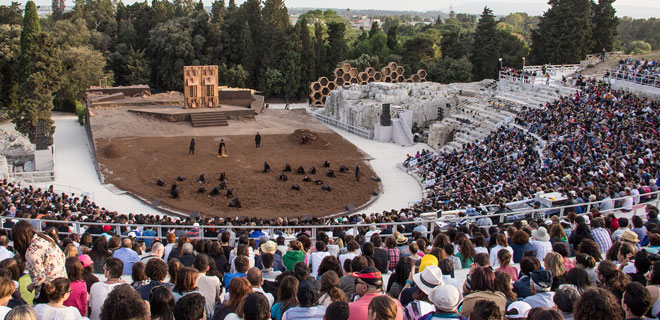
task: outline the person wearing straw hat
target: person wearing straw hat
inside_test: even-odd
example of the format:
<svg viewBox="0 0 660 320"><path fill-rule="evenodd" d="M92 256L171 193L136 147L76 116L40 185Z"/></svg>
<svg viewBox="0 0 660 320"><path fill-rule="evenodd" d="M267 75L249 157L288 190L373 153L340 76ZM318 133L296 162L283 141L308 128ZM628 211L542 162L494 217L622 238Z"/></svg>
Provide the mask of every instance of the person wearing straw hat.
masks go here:
<svg viewBox="0 0 660 320"><path fill-rule="evenodd" d="M396 243L396 247L400 250L400 256L403 257L411 256L411 253L408 244L408 238L406 237L402 234L398 232L397 231L394 235Z"/></svg>
<svg viewBox="0 0 660 320"><path fill-rule="evenodd" d="M434 304L435 310L417 319L420 320L451 319L467 320L467 318L458 314L457 312L458 308L463 301L463 297L457 288L451 285L441 284L430 291L428 295L430 301Z"/></svg>
<svg viewBox="0 0 660 320"><path fill-rule="evenodd" d="M636 233L630 230L626 230L621 234L620 239L622 242L626 242L636 245L639 243L639 239Z"/></svg>
<svg viewBox="0 0 660 320"><path fill-rule="evenodd" d="M530 243L536 256L540 261L544 260L547 253L552 252L552 245L550 241L550 236L545 227L540 227L532 232L532 240Z"/></svg>
<svg viewBox="0 0 660 320"><path fill-rule="evenodd" d="M413 278L413 282L416 286L416 292L412 294L414 300L406 305L404 309L404 319L409 320L414 320L435 310L434 306L429 300L428 296L432 289L443 284L442 273L439 267L435 266L429 266L421 272L414 274ZM410 285L409 279L406 286Z"/></svg>
<svg viewBox="0 0 660 320"><path fill-rule="evenodd" d="M273 255L273 259L272 268L275 271L283 271L286 269L282 260L282 257L280 253L278 253L278 248L277 243L271 240L268 240L260 244L260 249L261 253L269 253ZM263 270L263 264L261 260L261 256L260 255L256 257L255 266Z"/></svg>

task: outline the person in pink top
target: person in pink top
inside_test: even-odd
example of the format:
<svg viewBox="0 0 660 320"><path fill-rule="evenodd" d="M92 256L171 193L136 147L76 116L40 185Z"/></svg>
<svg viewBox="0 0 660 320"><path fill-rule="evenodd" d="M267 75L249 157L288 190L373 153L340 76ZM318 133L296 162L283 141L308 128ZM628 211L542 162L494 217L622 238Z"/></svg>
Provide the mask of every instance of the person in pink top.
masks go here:
<svg viewBox="0 0 660 320"><path fill-rule="evenodd" d="M71 291L69 297L65 300L63 304L70 307L76 307L79 311L81 315L87 315L87 296L88 298L86 282L82 279L83 269L83 265L77 257L71 257L66 259L65 264L66 271L70 282L70 289Z"/></svg>
<svg viewBox="0 0 660 320"><path fill-rule="evenodd" d="M501 249L497 254L498 261L501 266L494 271L501 271L509 274L514 282L518 280L518 271L515 266L510 265L512 257L511 253L505 249Z"/></svg>
<svg viewBox="0 0 660 320"><path fill-rule="evenodd" d="M375 298L383 295L382 290L383 281L381 272L372 267L367 267L360 272L352 273L355 278L355 292L361 297L356 301L349 304L349 311L350 315L348 320L363 320L367 319L370 302ZM395 320L403 320L403 309L401 304L398 300L394 300L397 306L397 311Z"/></svg>

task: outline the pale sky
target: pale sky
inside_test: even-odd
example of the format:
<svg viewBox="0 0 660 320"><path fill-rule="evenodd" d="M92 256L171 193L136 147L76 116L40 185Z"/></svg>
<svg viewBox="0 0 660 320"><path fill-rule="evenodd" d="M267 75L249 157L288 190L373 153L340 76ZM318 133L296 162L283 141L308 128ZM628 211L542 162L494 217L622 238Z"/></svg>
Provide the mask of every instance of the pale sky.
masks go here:
<svg viewBox="0 0 660 320"><path fill-rule="evenodd" d="M504 15L514 12L526 12L532 15L541 15L548 7L546 0L492 0L488 1L480 0L455 0L451 1L443 0L408 0L404 1L398 0L321 0L284 0L287 7L293 8L298 7L356 9L377 9L402 11L406 10L415 11L441 11L448 12L451 4L455 12L476 14L481 13L484 6L489 6L496 15ZM617 16L631 16L637 18L659 17L660 11L660 0L618 0L613 4L617 10ZM36 0L37 5L51 5L51 0ZM123 0L126 5L134 2L143 0ZM0 4L9 4L12 0L0 0ZM214 0L203 0L205 5L209 6ZM73 0L67 0L67 6L73 6ZM245 0L236 0L237 5ZM17 0L23 3L27 0Z"/></svg>

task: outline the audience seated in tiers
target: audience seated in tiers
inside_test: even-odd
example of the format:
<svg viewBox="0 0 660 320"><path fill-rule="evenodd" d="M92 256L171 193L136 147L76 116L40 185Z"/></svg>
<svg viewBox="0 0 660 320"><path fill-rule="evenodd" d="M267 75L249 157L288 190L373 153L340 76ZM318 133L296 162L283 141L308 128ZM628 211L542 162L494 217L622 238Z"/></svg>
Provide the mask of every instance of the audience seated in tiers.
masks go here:
<svg viewBox="0 0 660 320"><path fill-rule="evenodd" d="M655 60L650 60L646 59L636 60L630 57L623 60L620 60L618 66L606 73L605 77L611 77L616 79L632 81L638 83L650 85L660 85L660 64Z"/></svg>
<svg viewBox="0 0 660 320"><path fill-rule="evenodd" d="M570 203L579 203L631 196L631 200L607 201L600 206L600 211L613 208L628 211L640 203L647 202L655 197L645 195L654 190L660 185L658 162L659 145L655 128L660 121L660 103L635 96L627 92L611 90L605 83L587 85L584 90L550 103L538 109L525 109L516 117L515 122L526 129L529 133L514 127L502 127L481 141L464 145L462 150L436 153L424 151L406 159L404 165L417 158L416 168L421 179L435 181L428 188L427 197L421 205L424 209L449 210L469 207L483 213L490 207L496 207L512 201L534 198L534 194L540 191L557 191L569 198ZM544 141L544 148L531 134L541 137ZM585 207L576 207L576 213L584 213Z"/></svg>
<svg viewBox="0 0 660 320"><path fill-rule="evenodd" d="M462 151L438 154L425 151L415 156L421 177L435 180L424 203L401 210L334 218L194 218L180 219L139 214L121 214L101 208L84 196L63 194L3 180L0 186L0 211L4 219L0 233L0 318L10 319L205 319L324 319L522 319L611 319L656 318L660 310L660 221L650 193L658 189L658 104L597 84L536 110L524 110L516 122L546 141L545 148L523 130L503 127L481 142L466 145ZM451 225L446 229L433 228L419 216L426 210L471 207L477 216L484 207L532 197L536 191L556 191L566 195L568 203L578 204L564 218L533 216L507 224L501 222ZM628 220L618 215L639 207L647 211ZM579 204L604 199L603 203L589 212ZM316 229L314 240L308 225L335 224L339 226ZM463 267L468 274L465 281L456 277ZM147 223L164 227L147 228Z"/></svg>

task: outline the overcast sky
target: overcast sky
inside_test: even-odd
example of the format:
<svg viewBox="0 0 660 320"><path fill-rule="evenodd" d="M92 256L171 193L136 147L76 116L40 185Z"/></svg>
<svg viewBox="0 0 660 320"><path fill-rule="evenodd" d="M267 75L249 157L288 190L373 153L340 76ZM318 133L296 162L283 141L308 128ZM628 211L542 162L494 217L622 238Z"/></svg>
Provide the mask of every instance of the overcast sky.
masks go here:
<svg viewBox="0 0 660 320"><path fill-rule="evenodd" d="M484 6L489 6L496 15L505 15L512 12L526 12L532 15L540 15L548 8L547 0L491 0L487 1L481 0L455 0L451 1L441 0L408 0L404 1L398 0L334 0L330 1L324 0L285 0L287 7L339 8L364 9L402 10L423 11L438 10L448 12L451 4L456 12L477 14L481 12ZM628 16L639 18L659 17L660 11L660 0L619 0L614 3L618 16ZM36 0L37 5L50 5L52 0ZM123 0L126 5L134 2L143 0ZM209 6L214 0L203 0L205 5ZM67 6L73 6L73 0L67 0ZM0 0L0 3L9 4L11 0ZM236 0L237 5L245 0ZM23 3L27 0L18 0Z"/></svg>

